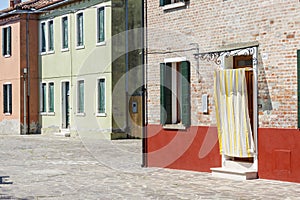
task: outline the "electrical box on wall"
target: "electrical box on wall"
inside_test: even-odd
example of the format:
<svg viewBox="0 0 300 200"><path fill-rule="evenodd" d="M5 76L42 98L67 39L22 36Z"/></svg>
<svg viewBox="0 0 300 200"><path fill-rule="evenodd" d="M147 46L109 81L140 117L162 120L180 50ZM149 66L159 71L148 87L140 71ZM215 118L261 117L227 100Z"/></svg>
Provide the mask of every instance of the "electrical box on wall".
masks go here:
<svg viewBox="0 0 300 200"><path fill-rule="evenodd" d="M203 94L202 97L202 112L205 114L209 113L208 112L208 95L207 94Z"/></svg>

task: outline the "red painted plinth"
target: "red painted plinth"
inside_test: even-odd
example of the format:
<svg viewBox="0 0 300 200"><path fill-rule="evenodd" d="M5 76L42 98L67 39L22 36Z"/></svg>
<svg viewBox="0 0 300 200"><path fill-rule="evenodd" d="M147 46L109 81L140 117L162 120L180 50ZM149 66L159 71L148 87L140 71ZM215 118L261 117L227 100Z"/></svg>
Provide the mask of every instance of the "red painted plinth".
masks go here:
<svg viewBox="0 0 300 200"><path fill-rule="evenodd" d="M263 128L258 131L258 168L258 173L260 178L296 182L300 182L300 132L295 129L271 129Z"/></svg>
<svg viewBox="0 0 300 200"><path fill-rule="evenodd" d="M164 129L159 125L147 125L147 146L148 146L147 150L148 166L151 167L161 167L177 169L190 170L206 172L210 172L210 167L221 167L221 157L219 153L219 147L218 142L217 131L216 127L197 127L193 126L185 130L170 130Z"/></svg>

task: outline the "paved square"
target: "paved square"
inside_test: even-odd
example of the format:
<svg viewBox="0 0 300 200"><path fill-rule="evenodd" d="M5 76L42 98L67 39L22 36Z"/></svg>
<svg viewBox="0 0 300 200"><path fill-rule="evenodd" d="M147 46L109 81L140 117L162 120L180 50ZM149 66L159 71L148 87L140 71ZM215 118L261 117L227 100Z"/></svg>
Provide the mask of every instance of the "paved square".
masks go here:
<svg viewBox="0 0 300 200"><path fill-rule="evenodd" d="M235 181L211 177L211 174L196 172L177 170L150 168L141 168L141 140L121 140L113 141L99 140L95 137L85 137L67 138L47 135L7 136L2 135L0 139L0 154L1 158L0 177L0 199L99 199L213 199L300 199L300 184L265 180Z"/></svg>

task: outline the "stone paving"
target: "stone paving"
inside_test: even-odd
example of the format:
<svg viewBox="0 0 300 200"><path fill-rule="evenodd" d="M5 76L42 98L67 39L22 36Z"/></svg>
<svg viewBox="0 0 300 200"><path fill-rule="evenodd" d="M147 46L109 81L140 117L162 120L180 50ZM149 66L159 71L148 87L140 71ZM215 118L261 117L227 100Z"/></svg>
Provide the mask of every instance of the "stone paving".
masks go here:
<svg viewBox="0 0 300 200"><path fill-rule="evenodd" d="M266 180L236 181L212 177L210 173L205 173L177 170L150 168L141 168L141 140L121 140L113 141L99 140L95 137L73 137L69 138L47 135L30 135L28 136L0 136L0 154L1 158L0 177L0 199L56 199L128 199L132 200L139 199L228 199L300 199L300 184Z"/></svg>

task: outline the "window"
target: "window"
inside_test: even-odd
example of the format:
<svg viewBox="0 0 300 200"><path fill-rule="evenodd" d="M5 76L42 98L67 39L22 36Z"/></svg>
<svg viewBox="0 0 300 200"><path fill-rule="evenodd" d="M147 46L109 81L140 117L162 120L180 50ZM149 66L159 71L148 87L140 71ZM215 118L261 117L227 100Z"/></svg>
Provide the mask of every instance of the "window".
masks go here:
<svg viewBox="0 0 300 200"><path fill-rule="evenodd" d="M171 4L183 2L184 4L185 0L160 0L160 6L163 6Z"/></svg>
<svg viewBox="0 0 300 200"><path fill-rule="evenodd" d="M50 83L49 84L48 88L49 94L48 96L49 100L48 99L49 106L49 112L54 112L54 83L52 82Z"/></svg>
<svg viewBox="0 0 300 200"><path fill-rule="evenodd" d="M100 79L99 78L97 87L98 89L98 100L97 113L105 113L105 79Z"/></svg>
<svg viewBox="0 0 300 200"><path fill-rule="evenodd" d="M161 72L160 77L161 86L160 90L161 112L161 124L165 125L166 124L181 124L186 126L190 126L190 63L186 61L181 62L163 63L162 62L160 68Z"/></svg>
<svg viewBox="0 0 300 200"><path fill-rule="evenodd" d="M6 114L12 114L12 84L4 84L3 87L3 112Z"/></svg>
<svg viewBox="0 0 300 200"><path fill-rule="evenodd" d="M49 21L48 22L48 51L54 51L54 35L53 30L54 32L53 24L53 20Z"/></svg>
<svg viewBox="0 0 300 200"><path fill-rule="evenodd" d="M5 56L10 56L11 54L11 27L7 27L2 29L2 55Z"/></svg>
<svg viewBox="0 0 300 200"><path fill-rule="evenodd" d="M104 7L102 7L97 9L97 43L100 43L105 41L105 28L104 24L105 20L104 13Z"/></svg>
<svg viewBox="0 0 300 200"><path fill-rule="evenodd" d="M63 17L62 20L62 49L68 49L68 17Z"/></svg>
<svg viewBox="0 0 300 200"><path fill-rule="evenodd" d="M46 23L44 22L42 23L41 24L41 51L42 53L46 52Z"/></svg>
<svg viewBox="0 0 300 200"><path fill-rule="evenodd" d="M76 36L77 40L77 47L80 47L84 45L84 37L83 22L83 13L78 13L76 16L76 21L77 19L76 24L77 25L76 27L77 31L76 29L77 38Z"/></svg>
<svg viewBox="0 0 300 200"><path fill-rule="evenodd" d="M41 106L40 111L43 113L47 112L46 111L46 101L47 97L46 90L46 83L42 83L41 88L41 102L40 100L41 105L39 106Z"/></svg>
<svg viewBox="0 0 300 200"><path fill-rule="evenodd" d="M77 113L84 113L84 82L85 81L82 80L78 81L77 96L78 94L77 99L77 103L78 101L77 108Z"/></svg>

